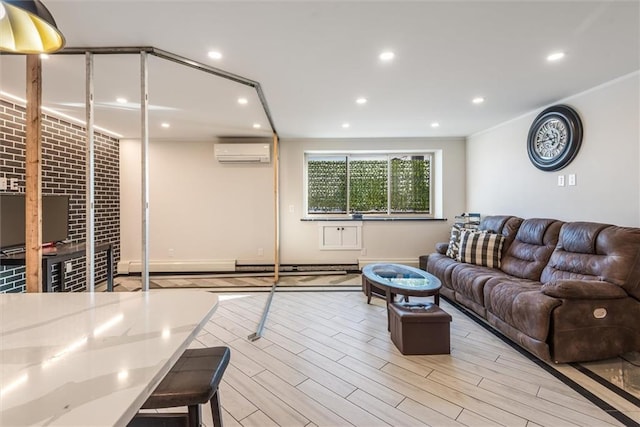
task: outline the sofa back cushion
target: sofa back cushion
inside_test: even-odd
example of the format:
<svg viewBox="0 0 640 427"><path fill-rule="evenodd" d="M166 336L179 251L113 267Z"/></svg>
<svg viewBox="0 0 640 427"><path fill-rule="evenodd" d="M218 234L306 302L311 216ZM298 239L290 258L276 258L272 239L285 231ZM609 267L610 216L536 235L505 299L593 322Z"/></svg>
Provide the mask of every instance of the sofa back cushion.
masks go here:
<svg viewBox="0 0 640 427"><path fill-rule="evenodd" d="M514 239L523 219L518 217L505 215L495 215L491 216L487 216L483 218L478 228L481 230L503 235L505 239L502 246L502 253L504 254Z"/></svg>
<svg viewBox="0 0 640 427"><path fill-rule="evenodd" d="M559 235L563 222L551 219L543 219L535 218L524 220L521 224L513 241L502 257L501 268L507 274L521 278L538 281L558 242Z"/></svg>
<svg viewBox="0 0 640 427"><path fill-rule="evenodd" d="M561 279L606 281L622 287L629 294L640 300L640 229L587 222L564 223L560 232L558 244L541 276L541 281L545 283Z"/></svg>

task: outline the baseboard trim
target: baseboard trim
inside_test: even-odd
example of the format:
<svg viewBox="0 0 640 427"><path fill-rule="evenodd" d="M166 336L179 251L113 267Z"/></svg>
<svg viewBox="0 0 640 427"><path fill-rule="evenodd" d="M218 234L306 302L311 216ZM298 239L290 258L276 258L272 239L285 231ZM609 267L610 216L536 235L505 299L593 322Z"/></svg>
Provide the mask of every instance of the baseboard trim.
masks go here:
<svg viewBox="0 0 640 427"><path fill-rule="evenodd" d="M149 261L149 272L154 273L176 273L213 272L234 272L236 269L236 260L199 260L195 261ZM142 270L142 263L139 261L120 261L117 266L117 270L118 274L123 274L140 273Z"/></svg>

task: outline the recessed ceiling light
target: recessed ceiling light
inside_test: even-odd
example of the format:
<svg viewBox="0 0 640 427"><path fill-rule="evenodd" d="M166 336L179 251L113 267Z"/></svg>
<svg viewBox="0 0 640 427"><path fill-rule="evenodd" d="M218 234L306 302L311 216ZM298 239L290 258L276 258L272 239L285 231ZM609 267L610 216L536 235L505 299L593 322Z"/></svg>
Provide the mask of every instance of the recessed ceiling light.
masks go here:
<svg viewBox="0 0 640 427"><path fill-rule="evenodd" d="M254 129L260 129L261 127L262 126L258 123L254 123L253 126Z"/></svg>
<svg viewBox="0 0 640 427"><path fill-rule="evenodd" d="M165 122L163 123L161 123L161 127L164 128L169 128L170 126L170 124Z"/></svg>
<svg viewBox="0 0 640 427"><path fill-rule="evenodd" d="M437 128L441 125L437 122L432 122L431 125L432 128Z"/></svg>
<svg viewBox="0 0 640 427"><path fill-rule="evenodd" d="M208 57L215 60L218 60L222 58L222 56L221 52L217 51L209 51L208 53Z"/></svg>
<svg viewBox="0 0 640 427"><path fill-rule="evenodd" d="M379 56L379 59L383 61L391 61L395 56L395 54L393 52L389 51L384 51L386 52L382 52Z"/></svg>
<svg viewBox="0 0 640 427"><path fill-rule="evenodd" d="M248 104L248 102L247 98L246 98L240 97L242 98L238 98L237 102L242 105Z"/></svg>
<svg viewBox="0 0 640 427"><path fill-rule="evenodd" d="M41 60L42 59L49 59L50 56L48 54L42 53L40 55Z"/></svg>
<svg viewBox="0 0 640 427"><path fill-rule="evenodd" d="M563 58L564 58L565 54L564 52L555 52L549 55L548 55L546 59L551 62L557 61Z"/></svg>
<svg viewBox="0 0 640 427"><path fill-rule="evenodd" d="M476 97L472 99L472 103L477 104L481 104L485 101L484 97Z"/></svg>
<svg viewBox="0 0 640 427"><path fill-rule="evenodd" d="M350 124L345 122L345 123L342 124L342 128L346 128L345 129L350 127Z"/></svg>
<svg viewBox="0 0 640 427"><path fill-rule="evenodd" d="M359 97L361 98L356 99L356 103L362 105L367 103L367 99L363 97Z"/></svg>
<svg viewBox="0 0 640 427"><path fill-rule="evenodd" d="M116 100L118 103L125 104L127 103L127 99L123 97L120 97L116 98Z"/></svg>

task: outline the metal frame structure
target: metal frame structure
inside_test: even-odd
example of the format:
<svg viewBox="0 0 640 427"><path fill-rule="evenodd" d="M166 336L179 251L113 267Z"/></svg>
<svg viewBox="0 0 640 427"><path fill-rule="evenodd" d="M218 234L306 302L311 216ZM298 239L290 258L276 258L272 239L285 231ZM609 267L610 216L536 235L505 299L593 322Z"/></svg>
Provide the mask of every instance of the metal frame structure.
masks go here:
<svg viewBox="0 0 640 427"><path fill-rule="evenodd" d="M142 291L149 291L149 164L148 151L149 147L148 110L149 95L148 90L148 54L188 67L254 88L273 133L274 159L274 220L275 224L274 243L274 282L260 322L255 333L249 336L248 340L255 340L260 338L279 279L280 258L279 195L279 138L265 97L259 82L201 63L197 62L176 54L149 46L140 47L101 47L97 48L79 47L66 47L58 54L81 54L86 56L87 118L87 239L87 279L90 284L90 292L94 291L94 165L93 55L126 54L140 54L141 138L141 171L142 193L141 199L142 245Z"/></svg>
<svg viewBox="0 0 640 427"><path fill-rule="evenodd" d="M86 169L86 232L85 242L86 248L86 272L87 288L89 292L95 292L95 232L94 228L95 224L95 196L94 192L95 180L94 121L94 67L93 54L89 52L85 52L86 72Z"/></svg>

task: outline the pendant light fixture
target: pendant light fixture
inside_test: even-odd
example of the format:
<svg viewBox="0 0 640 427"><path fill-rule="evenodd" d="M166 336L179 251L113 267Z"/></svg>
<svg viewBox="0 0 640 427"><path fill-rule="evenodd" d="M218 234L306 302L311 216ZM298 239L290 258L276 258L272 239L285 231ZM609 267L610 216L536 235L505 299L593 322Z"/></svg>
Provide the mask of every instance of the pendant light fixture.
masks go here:
<svg viewBox="0 0 640 427"><path fill-rule="evenodd" d="M54 19L50 12L39 0L29 1L4 0L0 2L0 51L16 53L34 54L41 53L50 53L60 50L65 44L64 37L57 27Z"/></svg>

